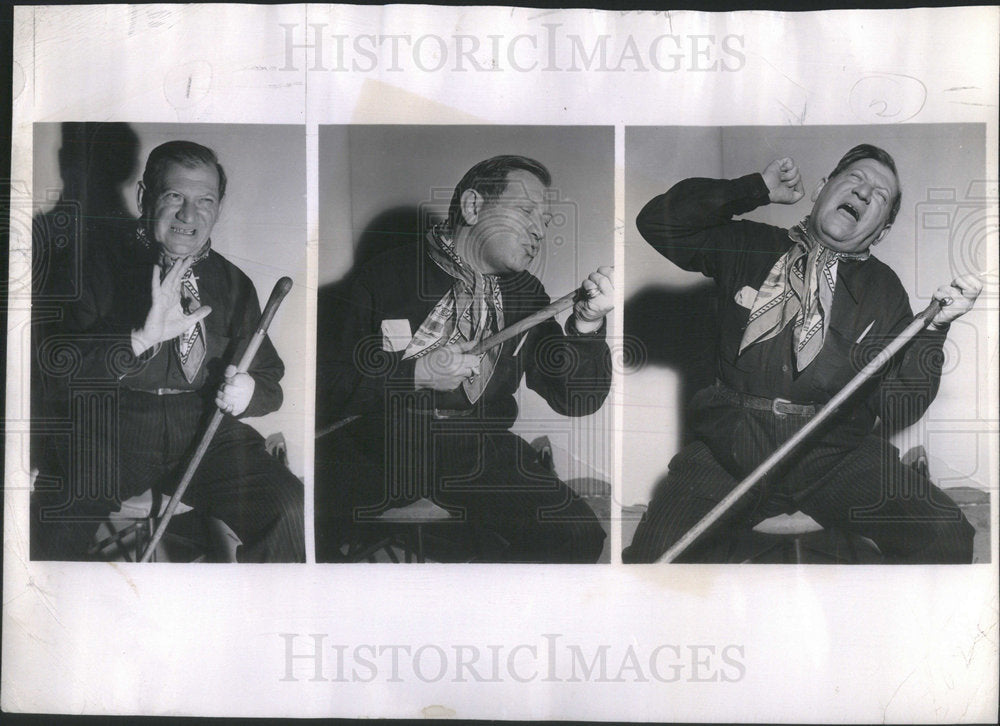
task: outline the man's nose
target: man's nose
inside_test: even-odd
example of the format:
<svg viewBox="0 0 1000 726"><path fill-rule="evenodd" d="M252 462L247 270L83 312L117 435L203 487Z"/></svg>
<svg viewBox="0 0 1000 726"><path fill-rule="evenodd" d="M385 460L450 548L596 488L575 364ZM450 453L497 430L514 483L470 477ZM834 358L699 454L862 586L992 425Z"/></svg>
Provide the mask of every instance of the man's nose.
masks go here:
<svg viewBox="0 0 1000 726"><path fill-rule="evenodd" d="M188 223L194 220L195 209L193 204L189 200L184 200L178 209L176 216L179 220Z"/></svg>
<svg viewBox="0 0 1000 726"><path fill-rule="evenodd" d="M529 231L530 234L535 241L540 242L545 238L545 226L543 218L540 213L536 212L531 216L531 225Z"/></svg>
<svg viewBox="0 0 1000 726"><path fill-rule="evenodd" d="M861 182L854 187L854 193L861 199L866 202L870 200L873 189L872 185L866 182Z"/></svg>

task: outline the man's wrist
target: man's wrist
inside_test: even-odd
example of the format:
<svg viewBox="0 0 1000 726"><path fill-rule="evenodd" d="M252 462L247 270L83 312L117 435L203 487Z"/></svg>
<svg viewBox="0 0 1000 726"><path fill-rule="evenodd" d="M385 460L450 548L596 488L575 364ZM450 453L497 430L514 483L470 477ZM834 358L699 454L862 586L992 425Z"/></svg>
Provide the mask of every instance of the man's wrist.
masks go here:
<svg viewBox="0 0 1000 726"><path fill-rule="evenodd" d="M592 321L583 319L575 312L569 318L567 327L570 334L590 335L599 332L605 324L605 315Z"/></svg>
<svg viewBox="0 0 1000 726"><path fill-rule="evenodd" d="M131 333L131 342L133 353L137 358L142 355L153 346L146 342L142 336L140 331L134 329Z"/></svg>
<svg viewBox="0 0 1000 726"><path fill-rule="evenodd" d="M746 199L750 200L757 207L767 205L773 203L771 199L771 190L766 181L761 173L756 172L751 174L741 177L736 180L743 192Z"/></svg>
<svg viewBox="0 0 1000 726"><path fill-rule="evenodd" d="M161 344L159 341L151 343L146 340L141 330L133 330L130 337L133 353L137 358L150 358L156 355L159 351Z"/></svg>

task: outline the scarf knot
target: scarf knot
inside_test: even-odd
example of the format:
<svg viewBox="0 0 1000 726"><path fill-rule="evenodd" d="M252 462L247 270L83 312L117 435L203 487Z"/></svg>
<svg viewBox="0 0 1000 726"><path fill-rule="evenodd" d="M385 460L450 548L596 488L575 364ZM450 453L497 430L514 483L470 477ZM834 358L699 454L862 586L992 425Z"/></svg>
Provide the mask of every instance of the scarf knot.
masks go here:
<svg viewBox="0 0 1000 726"><path fill-rule="evenodd" d="M794 351L797 369L801 371L811 363L822 348L829 325L837 279L838 265L841 259L864 260L869 257L868 249L860 253L842 253L823 246L808 233L808 217L789 230L789 237L793 244L775 263L756 295L741 343L740 354L751 345L777 336L790 322L793 326Z"/></svg>

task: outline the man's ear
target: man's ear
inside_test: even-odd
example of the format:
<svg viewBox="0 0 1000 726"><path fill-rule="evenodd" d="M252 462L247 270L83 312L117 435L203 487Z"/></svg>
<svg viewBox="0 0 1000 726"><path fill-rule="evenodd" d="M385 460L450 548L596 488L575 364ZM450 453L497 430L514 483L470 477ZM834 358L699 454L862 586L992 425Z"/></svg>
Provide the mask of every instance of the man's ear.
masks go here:
<svg viewBox="0 0 1000 726"><path fill-rule="evenodd" d="M479 213L483 210L484 199L481 194L474 189L467 189L462 194L460 200L460 207L464 221L468 225L473 225L477 222Z"/></svg>
<svg viewBox="0 0 1000 726"><path fill-rule="evenodd" d="M891 228L891 224L886 224L882 229L876 236L873 240L870 246L874 246L881 242L883 238L887 235Z"/></svg>
<svg viewBox="0 0 1000 726"><path fill-rule="evenodd" d="M145 195L146 191L145 187L141 179L137 184L137 194L136 196L139 214L142 216L144 211L143 203L143 199Z"/></svg>
<svg viewBox="0 0 1000 726"><path fill-rule="evenodd" d="M810 198L812 202L816 201L822 189L828 181L828 177L823 177L817 184L813 190Z"/></svg>

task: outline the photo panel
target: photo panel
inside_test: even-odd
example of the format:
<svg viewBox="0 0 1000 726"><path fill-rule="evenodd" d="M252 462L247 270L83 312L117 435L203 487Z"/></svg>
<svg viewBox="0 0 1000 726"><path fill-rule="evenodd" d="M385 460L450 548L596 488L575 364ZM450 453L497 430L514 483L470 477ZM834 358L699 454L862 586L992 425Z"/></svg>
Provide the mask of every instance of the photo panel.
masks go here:
<svg viewBox="0 0 1000 726"><path fill-rule="evenodd" d="M441 561L608 562L614 451L609 402L613 327L601 320L613 304L614 127L448 126L320 126L319 139L319 223L315 491L317 561L389 561L397 558ZM524 322L525 331L486 351L470 351L471 377L448 379L450 360L436 357ZM582 286L600 294L593 302L570 300L538 321L525 320Z"/></svg>
<svg viewBox="0 0 1000 726"><path fill-rule="evenodd" d="M990 275L986 127L979 124L915 124L900 126L732 127L630 127L626 129L625 237L626 269L625 335L644 342L643 366L624 378L623 544L636 543L627 561L647 561L660 556L818 409L740 413L771 398L799 396L802 404L824 404L910 321L907 301L915 314L927 307L938 287L972 275L984 286L973 308L950 325L946 337L921 332L907 348L908 352L845 404L852 418L840 417L774 466L766 481L737 502L682 561L846 563L990 561L990 497L996 485L990 462L989 316L996 314L996 274ZM875 260L844 258L837 263L827 338L814 362L799 366L781 356L783 348L758 356L742 342L748 316L758 316L757 292L792 239L783 231L814 218L821 239L839 245L836 231L826 231L823 204L834 196L854 230L871 221L872 236L888 220L886 233L860 244ZM802 177L793 203L770 203L762 171L781 158ZM884 149L896 165L896 174L872 158L857 164L876 175L853 184L855 171L832 174L842 156L861 143ZM956 530L961 554L924 547ZM782 421L786 432L768 435L751 427L753 420ZM703 487L702 502L686 504L676 486ZM894 222L889 218L897 184L901 196ZM856 213L877 212L885 199L883 222ZM733 385L757 398L733 400ZM761 448L752 455L739 449L750 441Z"/></svg>
<svg viewBox="0 0 1000 726"><path fill-rule="evenodd" d="M30 531L33 560L139 560L145 555L156 526L150 518L165 512L172 494L187 480L178 508L148 558L158 561L304 561L303 484L305 462L306 334L305 134L302 126L206 124L64 122L33 125L31 389L31 442L22 462L33 471ZM267 327L261 315L275 289L286 291Z"/></svg>

